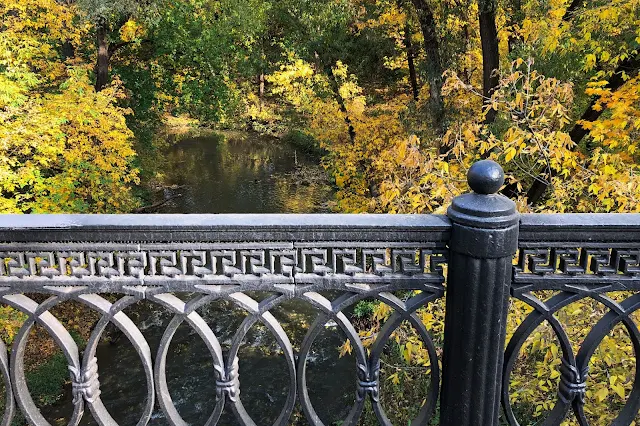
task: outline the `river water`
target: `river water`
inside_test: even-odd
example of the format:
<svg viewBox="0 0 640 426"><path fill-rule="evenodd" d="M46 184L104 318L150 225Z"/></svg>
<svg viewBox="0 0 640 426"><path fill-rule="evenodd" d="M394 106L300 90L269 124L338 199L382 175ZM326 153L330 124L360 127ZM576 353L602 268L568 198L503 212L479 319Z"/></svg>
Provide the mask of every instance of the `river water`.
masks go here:
<svg viewBox="0 0 640 426"><path fill-rule="evenodd" d="M185 139L170 148L166 154L162 182L171 188L164 188L166 198L182 194L162 207L159 213L313 213L327 210L326 205L332 195L325 173L319 165L319 159L295 147L272 138L259 136L251 133L234 132L219 136L213 136Z"/></svg>
<svg viewBox="0 0 640 426"><path fill-rule="evenodd" d="M247 133L233 133L222 136L217 135L185 139L168 147L163 154L155 190L157 198L170 199L155 212L163 213L306 213L326 211L332 192L317 158L283 142ZM255 325L247 336L238 357L242 403L258 425L273 424L283 406L288 389L288 371L281 351L266 328ZM215 399L215 378L212 360L204 344L194 331L183 325L174 337L168 358L168 382L172 398L181 416L190 424L204 424L212 409ZM334 424L347 414L355 394L355 361L351 356L339 357L337 348L345 341L344 335L333 327L327 326L315 343L308 364L308 384L312 401L319 415L327 425ZM137 353L125 337L113 332L107 334L97 353L103 402L120 425L134 425L144 404L146 384ZM226 351L235 331L245 316L244 312L223 300L198 311L212 327ZM126 311L142 331L154 352L171 317L167 312L153 305L141 303ZM296 350L302 341L307 327L314 320L316 312L304 303L293 301L272 312L284 326ZM71 392L68 388L63 400L51 407L44 408L43 413L54 424L65 424L71 410ZM150 424L163 425L168 423L157 404ZM226 412L219 424L225 425L237 424L233 416ZM306 424L300 412L293 416L292 424ZM88 411L82 424L95 424Z"/></svg>

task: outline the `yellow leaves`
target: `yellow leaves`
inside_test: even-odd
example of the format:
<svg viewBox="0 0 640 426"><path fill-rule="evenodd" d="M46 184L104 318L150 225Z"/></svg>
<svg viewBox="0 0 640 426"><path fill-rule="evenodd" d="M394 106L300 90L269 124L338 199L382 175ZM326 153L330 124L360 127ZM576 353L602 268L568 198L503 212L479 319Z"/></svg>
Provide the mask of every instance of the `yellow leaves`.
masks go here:
<svg viewBox="0 0 640 426"><path fill-rule="evenodd" d="M517 152L515 148L511 147L507 149L504 154L505 156L505 160L507 163L511 161L515 156Z"/></svg>
<svg viewBox="0 0 640 426"><path fill-rule="evenodd" d="M347 66L340 61L337 61L337 62L335 66L332 70L335 77L339 79L346 80L348 77L348 71Z"/></svg>
<svg viewBox="0 0 640 426"><path fill-rule="evenodd" d="M131 42L137 40L135 39L141 38L144 34L144 28L137 22L131 19L130 19L119 29L120 39L124 42Z"/></svg>
<svg viewBox="0 0 640 426"><path fill-rule="evenodd" d="M362 90L357 81L356 77L352 74L348 74L348 68L342 62L338 61L332 71L334 77L338 85L338 94L345 106L349 115L350 119L358 119L365 113L366 101L364 96L362 96Z"/></svg>
<svg viewBox="0 0 640 426"><path fill-rule="evenodd" d="M16 108L0 111L0 174L3 178L0 185L3 195L14 202L0 201L0 208L6 212L26 211L39 212L117 212L130 210L133 205L129 184L137 182L137 172L130 167L134 154L131 144L132 132L127 128L124 116L128 111L114 105L121 89L114 85L99 93L95 93L85 70L71 70L69 78L61 92L47 95Z"/></svg>
<svg viewBox="0 0 640 426"><path fill-rule="evenodd" d="M6 306L0 306L0 339L9 344L13 343L14 338L26 319L27 319L26 315L19 311Z"/></svg>
<svg viewBox="0 0 640 426"><path fill-rule="evenodd" d="M339 355L342 357L352 353L353 349L350 339L346 339L344 343L339 349Z"/></svg>
<svg viewBox="0 0 640 426"><path fill-rule="evenodd" d="M469 144L476 142L477 138L476 139L476 134L469 128L465 128L463 131L464 140Z"/></svg>
<svg viewBox="0 0 640 426"><path fill-rule="evenodd" d="M307 112L312 112L314 100L316 96L315 90L326 90L328 84L326 80L317 75L311 65L295 56L291 56L287 62L281 66L280 70L266 76L266 80L274 86L271 90L274 95L283 95L284 99L295 107Z"/></svg>
<svg viewBox="0 0 640 426"><path fill-rule="evenodd" d="M595 183L594 183L590 185L589 185L588 189L590 193L597 196L601 191L603 188L599 185Z"/></svg>
<svg viewBox="0 0 640 426"><path fill-rule="evenodd" d="M593 394L598 402L602 402L608 397L609 393L608 389L605 387L603 387L599 389Z"/></svg>
<svg viewBox="0 0 640 426"><path fill-rule="evenodd" d="M525 18L522 23L521 35L522 35L525 42L530 42L532 38L536 37L536 30L535 32L536 27L532 19L528 18Z"/></svg>
<svg viewBox="0 0 640 426"><path fill-rule="evenodd" d="M378 322L383 321L389 318L393 311L391 307L383 303L379 303L379 305L378 303L374 309L373 318L373 319Z"/></svg>
<svg viewBox="0 0 640 426"><path fill-rule="evenodd" d="M445 162L438 162L437 165L437 169L444 173L445 174L449 174L449 163Z"/></svg>
<svg viewBox="0 0 640 426"><path fill-rule="evenodd" d="M396 373L390 374L387 379L388 380L390 380L394 385L398 385L400 382L399 374L397 371Z"/></svg>
<svg viewBox="0 0 640 426"><path fill-rule="evenodd" d="M624 385L623 387L623 382L626 381L626 378L622 376L610 375L609 381L610 389L614 391L614 392L620 399L625 400L626 396L626 391Z"/></svg>
<svg viewBox="0 0 640 426"><path fill-rule="evenodd" d="M603 211L640 211L640 172L637 159L637 133L640 128L640 82L637 77L630 79L619 89L614 92L607 88L608 81L601 79L590 83L586 92L597 97L595 109L607 109L598 121L584 121L578 122L588 131L592 146L599 148L587 152L573 142L568 132L572 122L569 116L573 95L572 85L535 73L532 61L515 60L509 73L501 76L500 83L492 98L493 106L504 119L503 128L495 132L473 119L450 127L444 139L455 159L447 161L450 167L454 164L467 164L488 154L506 166L510 184L520 191L526 191L532 176L550 168L553 172L551 197L539 209L543 211ZM469 95L471 89L459 84L452 87Z"/></svg>

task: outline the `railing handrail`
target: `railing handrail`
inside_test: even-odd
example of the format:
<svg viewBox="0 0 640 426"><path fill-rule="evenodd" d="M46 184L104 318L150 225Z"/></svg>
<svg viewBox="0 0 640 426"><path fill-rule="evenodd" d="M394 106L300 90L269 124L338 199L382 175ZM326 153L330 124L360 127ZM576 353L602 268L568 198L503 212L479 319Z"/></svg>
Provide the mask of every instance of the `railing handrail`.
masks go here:
<svg viewBox="0 0 640 426"><path fill-rule="evenodd" d="M634 213L570 213L566 214L522 214L520 218L519 243L540 241L549 242L587 242L596 241L613 243L614 242L623 242L640 241L640 214Z"/></svg>
<svg viewBox="0 0 640 426"><path fill-rule="evenodd" d="M289 214L285 215L267 214L198 214L194 215L5 215L0 222L0 242L55 242L76 241L99 242L171 242L284 241L338 241L342 240L361 241L403 241L442 242L447 241L451 225L449 219L442 215L336 214Z"/></svg>

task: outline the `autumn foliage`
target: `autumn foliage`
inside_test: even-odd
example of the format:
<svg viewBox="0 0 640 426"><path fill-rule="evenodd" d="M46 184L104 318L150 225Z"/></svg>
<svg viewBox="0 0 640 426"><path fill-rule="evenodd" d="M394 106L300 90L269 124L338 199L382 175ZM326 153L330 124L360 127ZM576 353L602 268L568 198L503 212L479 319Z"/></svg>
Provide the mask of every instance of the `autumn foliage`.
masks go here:
<svg viewBox="0 0 640 426"><path fill-rule="evenodd" d="M135 204L131 194L130 184L137 182L137 171L130 166L135 153L132 146L133 136L125 121L126 109L117 105L123 88L116 82L100 93L96 93L90 79L90 66L78 60L61 57L61 46L64 42L79 43L88 34L88 27L76 24L76 12L73 7L64 6L53 0L0 1L0 16L4 27L0 43L0 212L9 213L80 212L111 213L127 211Z"/></svg>

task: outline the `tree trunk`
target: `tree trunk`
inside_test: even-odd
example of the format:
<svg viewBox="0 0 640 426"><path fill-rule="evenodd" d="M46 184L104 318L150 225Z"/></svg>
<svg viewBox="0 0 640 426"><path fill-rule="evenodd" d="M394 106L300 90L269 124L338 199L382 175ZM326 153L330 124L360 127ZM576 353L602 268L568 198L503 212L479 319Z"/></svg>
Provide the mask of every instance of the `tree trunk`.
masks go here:
<svg viewBox="0 0 640 426"><path fill-rule="evenodd" d="M407 57L409 72L409 77L413 95L415 101L417 101L419 97L419 90L418 86L416 68L415 69L414 52L411 37L411 29L409 23L406 23L404 31L404 42L407 53Z"/></svg>
<svg viewBox="0 0 640 426"><path fill-rule="evenodd" d="M62 48L62 56L64 60L71 59L75 58L75 48L71 42L71 41L67 40L63 43Z"/></svg>
<svg viewBox="0 0 640 426"><path fill-rule="evenodd" d="M482 0L479 5L479 19L483 61L483 93L485 105L488 103L499 82L497 71L499 67L499 62L498 39L495 18L495 3L491 0ZM485 123L490 124L495 120L497 112L491 108L486 114Z"/></svg>
<svg viewBox="0 0 640 426"><path fill-rule="evenodd" d="M436 26L434 16L429 6L425 0L411 0L416 10L424 40L424 47L427 59L426 70L430 88L430 104L432 109L436 124L441 124L444 113L444 106L441 91L443 82L442 79L443 70L439 47L439 41L436 30Z"/></svg>
<svg viewBox="0 0 640 426"><path fill-rule="evenodd" d="M415 60L412 42L411 39L411 32L410 25L407 23L404 30L404 44L406 49L408 66L409 72L409 78L412 90L412 93L415 101L417 101L419 97L419 89L417 79L417 75L415 65Z"/></svg>
<svg viewBox="0 0 640 426"><path fill-rule="evenodd" d="M262 112L263 104L263 100L265 89L265 77L264 72L261 72L259 76L259 106L260 112Z"/></svg>
<svg viewBox="0 0 640 426"><path fill-rule="evenodd" d="M470 46L470 36L471 38L470 29L470 25L468 21L463 24L464 35L465 39L464 48L465 48L464 52L469 51L471 47ZM469 69L467 66L466 60L464 63L463 73L462 77L465 84L470 85L471 83L473 73L477 67L472 68L474 69Z"/></svg>
<svg viewBox="0 0 640 426"><path fill-rule="evenodd" d="M97 53L96 76L95 90L98 92L105 88L109 81L109 48L107 38L108 25L106 19L100 18L96 23L97 47L98 52Z"/></svg>
<svg viewBox="0 0 640 426"><path fill-rule="evenodd" d="M341 112L343 113L345 117L344 120L348 127L348 132L351 143L354 145L356 137L355 129L352 124L352 122L345 104L344 100L340 94L338 81L336 79L331 66L324 65L324 70L328 77L330 82Z"/></svg>

